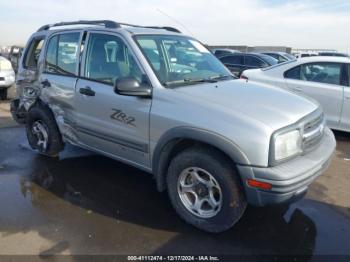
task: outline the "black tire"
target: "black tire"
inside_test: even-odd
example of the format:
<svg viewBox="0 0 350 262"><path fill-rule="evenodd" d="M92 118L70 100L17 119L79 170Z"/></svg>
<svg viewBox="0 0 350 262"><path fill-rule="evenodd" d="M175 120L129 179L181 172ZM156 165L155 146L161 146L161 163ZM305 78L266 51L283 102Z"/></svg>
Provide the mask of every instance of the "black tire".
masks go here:
<svg viewBox="0 0 350 262"><path fill-rule="evenodd" d="M31 108L27 115L26 126L26 132L29 144L32 148L36 150L41 154L52 157L56 157L59 153L59 152L63 150L64 146L61 135L52 112L48 107L41 105L36 105ZM43 146L38 146L38 137L34 134L33 127L35 122L40 122L45 129L48 135L47 144L46 148L41 147Z"/></svg>
<svg viewBox="0 0 350 262"><path fill-rule="evenodd" d="M247 204L243 189L238 175L233 166L232 162L227 159L221 152L212 148L202 147L192 147L185 150L174 157L169 165L167 177L167 187L169 196L172 204L179 216L188 223L202 230L213 233L223 232L232 227L242 216L246 208ZM199 217L189 211L183 203L178 193L178 180L181 172L190 167L197 167L205 170L213 176L221 187L222 197L222 205L220 210L215 216L208 218Z"/></svg>
<svg viewBox="0 0 350 262"><path fill-rule="evenodd" d="M0 99L3 100L7 100L8 90L7 88L0 90Z"/></svg>

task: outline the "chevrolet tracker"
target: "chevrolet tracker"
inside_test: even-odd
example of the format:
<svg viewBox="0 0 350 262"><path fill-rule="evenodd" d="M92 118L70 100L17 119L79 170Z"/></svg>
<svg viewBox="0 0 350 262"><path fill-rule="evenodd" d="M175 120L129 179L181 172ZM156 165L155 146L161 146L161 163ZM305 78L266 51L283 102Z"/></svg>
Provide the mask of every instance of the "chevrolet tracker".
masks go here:
<svg viewBox="0 0 350 262"><path fill-rule="evenodd" d="M262 206L293 201L304 195L308 187L329 166L335 147L335 139L330 129L326 127L323 111L317 102L280 89L235 78L225 66L203 45L195 39L184 35L174 28L131 25L106 20L67 22L43 26L30 37L20 62L16 81L18 97L12 101L12 116L19 122L25 124L29 145L41 154L49 156L57 156L66 142L107 156L141 169L153 175L159 191L167 190L171 203L179 215L187 222L207 232L220 232L229 229L240 219L248 204Z"/></svg>

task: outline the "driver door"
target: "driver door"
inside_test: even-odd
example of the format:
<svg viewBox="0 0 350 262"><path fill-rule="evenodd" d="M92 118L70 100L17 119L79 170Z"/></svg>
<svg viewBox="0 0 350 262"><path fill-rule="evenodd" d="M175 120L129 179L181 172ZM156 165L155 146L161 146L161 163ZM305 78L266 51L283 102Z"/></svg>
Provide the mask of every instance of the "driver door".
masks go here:
<svg viewBox="0 0 350 262"><path fill-rule="evenodd" d="M84 51L82 69L81 73L84 77L78 80L76 90L76 99L78 110L78 115L77 126L79 139L81 143L88 147L128 163L142 168L146 168L150 166L149 151L149 116L151 104L151 99L119 95L114 92L114 83L116 79L127 77L135 77L139 82L143 81L144 73L128 47L122 38L114 34L110 34L97 32L90 32L87 38L87 47Z"/></svg>

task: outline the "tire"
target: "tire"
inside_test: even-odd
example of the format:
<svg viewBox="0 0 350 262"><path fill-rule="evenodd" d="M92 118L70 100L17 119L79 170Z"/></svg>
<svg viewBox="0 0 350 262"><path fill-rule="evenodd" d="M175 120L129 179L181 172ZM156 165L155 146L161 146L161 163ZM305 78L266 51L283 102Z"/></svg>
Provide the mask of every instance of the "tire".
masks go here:
<svg viewBox="0 0 350 262"><path fill-rule="evenodd" d="M37 105L30 109L27 115L26 126L26 132L29 144L32 148L36 150L41 154L52 157L56 157L59 153L64 148L64 144L59 130L52 112L49 108L41 105ZM44 139L46 141L45 145L41 143Z"/></svg>
<svg viewBox="0 0 350 262"><path fill-rule="evenodd" d="M191 147L178 154L172 159L168 169L167 180L167 186L169 197L174 208L180 217L188 223L202 230L213 233L217 233L225 231L232 227L241 217L246 209L247 203L239 177L232 164L221 152L211 148L201 147ZM180 188L187 188L179 184L192 187L197 187L196 192L198 199L202 199L207 198L211 195L216 195L214 203L222 203L218 205L210 205L208 201L204 201L202 207L202 213L195 211L194 204L196 198L192 193L181 193ZM196 173L202 178L208 182L210 179L210 184L214 186L215 192L211 194L209 189L198 187L198 179L192 179L193 176L197 178ZM188 183L186 179L192 180ZM212 209L210 212L205 209ZM207 179L211 176L213 178ZM211 207L216 206L216 208Z"/></svg>
<svg viewBox="0 0 350 262"><path fill-rule="evenodd" d="M1 90L0 91L0 99L3 100L7 100L8 89L6 88Z"/></svg>

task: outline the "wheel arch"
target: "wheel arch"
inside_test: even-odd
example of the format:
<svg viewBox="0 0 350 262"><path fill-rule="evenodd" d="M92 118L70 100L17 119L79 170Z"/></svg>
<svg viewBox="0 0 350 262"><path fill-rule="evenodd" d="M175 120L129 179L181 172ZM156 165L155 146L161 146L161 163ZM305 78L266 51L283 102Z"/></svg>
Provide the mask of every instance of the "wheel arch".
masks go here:
<svg viewBox="0 0 350 262"><path fill-rule="evenodd" d="M204 129L189 127L177 127L169 130L161 136L153 152L152 163L152 169L157 185L157 190L162 191L166 190L165 176L170 162L173 156L192 145L199 144L212 147L220 151L234 163L244 165L250 165L248 158L236 144L222 135Z"/></svg>

